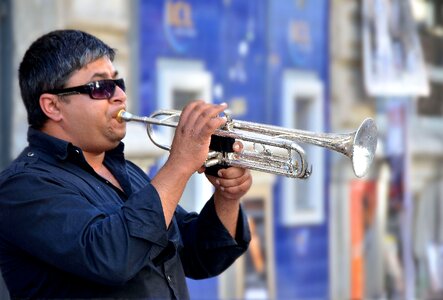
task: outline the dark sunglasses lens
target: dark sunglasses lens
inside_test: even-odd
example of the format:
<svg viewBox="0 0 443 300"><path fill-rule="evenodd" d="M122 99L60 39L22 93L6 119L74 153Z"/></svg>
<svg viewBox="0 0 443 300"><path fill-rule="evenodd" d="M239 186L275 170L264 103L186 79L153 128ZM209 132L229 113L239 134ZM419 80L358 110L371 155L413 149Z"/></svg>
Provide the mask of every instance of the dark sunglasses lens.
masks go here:
<svg viewBox="0 0 443 300"><path fill-rule="evenodd" d="M118 80L114 80L115 84L121 89L124 91L126 90L125 88L125 84L124 79L116 79Z"/></svg>
<svg viewBox="0 0 443 300"><path fill-rule="evenodd" d="M91 97L94 99L108 99L112 97L114 95L115 91L116 84L111 80L106 80L101 81L97 81L92 87L91 93Z"/></svg>

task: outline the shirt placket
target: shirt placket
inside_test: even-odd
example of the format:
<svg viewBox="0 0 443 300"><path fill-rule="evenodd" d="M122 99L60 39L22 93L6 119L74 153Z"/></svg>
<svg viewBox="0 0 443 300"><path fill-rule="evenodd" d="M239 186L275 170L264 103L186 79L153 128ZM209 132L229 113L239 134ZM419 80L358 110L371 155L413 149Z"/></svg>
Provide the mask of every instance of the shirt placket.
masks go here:
<svg viewBox="0 0 443 300"><path fill-rule="evenodd" d="M164 276L172 294L172 299L178 299L178 292L177 283L176 279L174 275L174 268L177 268L174 264L174 259L173 259L166 261L164 264Z"/></svg>

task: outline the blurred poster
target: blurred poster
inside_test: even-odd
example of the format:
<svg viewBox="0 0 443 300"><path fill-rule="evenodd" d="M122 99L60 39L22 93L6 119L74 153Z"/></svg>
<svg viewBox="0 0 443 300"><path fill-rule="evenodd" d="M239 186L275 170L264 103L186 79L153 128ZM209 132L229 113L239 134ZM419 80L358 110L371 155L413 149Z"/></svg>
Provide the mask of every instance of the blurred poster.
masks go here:
<svg viewBox="0 0 443 300"><path fill-rule="evenodd" d="M386 110L388 123L387 130L384 142L387 159L391 169L391 177L389 199L390 197L390 207L394 212L398 212L401 208L404 196L404 187L405 165L407 141L407 126L406 122L407 116L407 99L389 99L386 105Z"/></svg>
<svg viewBox="0 0 443 300"><path fill-rule="evenodd" d="M413 299L415 292L415 270L414 259L412 251L412 243L414 216L414 206L411 188L411 177L410 172L411 154L409 148L411 137L408 129L412 111L410 98L406 97L402 98L400 97L390 98L388 96L386 105L387 121L387 131L385 136L386 154L387 161L389 165L391 174L389 185L388 220L386 229L388 235L392 237L398 258L401 263L401 273L399 277L403 281L395 280L391 281L387 291L388 295L405 299Z"/></svg>
<svg viewBox="0 0 443 300"><path fill-rule="evenodd" d="M406 0L363 0L363 50L365 87L368 94L372 96L427 96L429 92L429 86L426 72L426 68L415 22L412 15L410 1Z"/></svg>
<svg viewBox="0 0 443 300"><path fill-rule="evenodd" d="M366 272L365 268L367 255L366 251L368 251L367 245L370 244L375 237L374 228L374 222L377 204L376 191L376 183L373 181L354 180L350 182L350 229L351 247L350 278L350 299L365 299L365 276Z"/></svg>

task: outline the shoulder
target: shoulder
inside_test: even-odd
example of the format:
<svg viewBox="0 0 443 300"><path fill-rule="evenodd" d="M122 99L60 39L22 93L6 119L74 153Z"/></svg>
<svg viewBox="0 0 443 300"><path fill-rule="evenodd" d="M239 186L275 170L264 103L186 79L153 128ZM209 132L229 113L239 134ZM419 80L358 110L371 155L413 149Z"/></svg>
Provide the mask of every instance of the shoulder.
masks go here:
<svg viewBox="0 0 443 300"><path fill-rule="evenodd" d="M15 160L4 170L0 174L0 194L7 194L16 191L23 191L30 190L34 189L37 182L45 181L45 178L53 177L55 175L51 175L51 169L38 162L40 160L36 157L20 157Z"/></svg>
<svg viewBox="0 0 443 300"><path fill-rule="evenodd" d="M8 189L24 191L35 190L40 185L44 185L48 186L59 185L71 186L72 176L69 175L73 172L66 172L62 161L56 159L55 157L31 147L27 147L23 151L9 166L0 173L0 190L1 194L4 194L4 190Z"/></svg>
<svg viewBox="0 0 443 300"><path fill-rule="evenodd" d="M9 166L4 169L0 174L0 184L5 179L14 175L22 172L27 169L30 165L34 165L37 161L38 157L34 152L29 149L31 148L27 148L23 150L23 151L18 157L9 164Z"/></svg>
<svg viewBox="0 0 443 300"><path fill-rule="evenodd" d="M38 151L30 147L26 147L22 152L22 153L17 156L17 158L12 161L9 166L4 169L0 174L0 178L3 178L13 174L28 171L39 170L45 172L49 171L47 167L48 163L47 164L47 159L42 159L45 154Z"/></svg>

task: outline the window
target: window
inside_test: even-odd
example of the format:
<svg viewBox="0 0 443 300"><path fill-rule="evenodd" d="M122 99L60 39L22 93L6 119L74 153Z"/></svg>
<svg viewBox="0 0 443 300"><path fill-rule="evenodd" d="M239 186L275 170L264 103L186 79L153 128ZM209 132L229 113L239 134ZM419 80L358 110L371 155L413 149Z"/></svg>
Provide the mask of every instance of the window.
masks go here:
<svg viewBox="0 0 443 300"><path fill-rule="evenodd" d="M173 105L174 109L182 110L189 102L199 99L200 95L199 95L198 91L194 90L176 89L173 92L173 100L174 104Z"/></svg>
<svg viewBox="0 0 443 300"><path fill-rule="evenodd" d="M421 0L415 0L417 9L423 13L414 15L419 26L419 32L425 60L428 66L428 70L431 89L430 90L430 95L426 97L419 97L417 103L417 115L424 117L443 117L443 98L442 94L443 88L443 2L440 0L425 1Z"/></svg>
<svg viewBox="0 0 443 300"><path fill-rule="evenodd" d="M318 224L324 221L323 203L325 194L323 181L325 172L324 148L306 144L299 144L305 151L308 166L312 166L313 172L308 180L286 178L282 178L282 210L281 212L283 224L289 226L295 225ZM316 75L308 72L293 70L289 70L284 73L282 91L282 104L281 111L283 127L310 131L311 132L324 132L324 123L323 116L324 110L323 101L323 84Z"/></svg>
<svg viewBox="0 0 443 300"><path fill-rule="evenodd" d="M443 117L443 82L431 82L431 92L429 97L423 97L418 99L417 104L417 114L422 116L433 117Z"/></svg>
<svg viewBox="0 0 443 300"><path fill-rule="evenodd" d="M212 102L212 75L204 69L204 64L200 61L162 58L158 60L157 65L158 76L157 97L157 109L176 109L180 110L190 101L197 99L203 99L207 102ZM212 194L213 190L212 186L203 174L194 174L186 187L184 192L180 201L181 206L190 211L200 211ZM172 140L174 130L161 125L162 128L159 127L159 133L167 140Z"/></svg>

